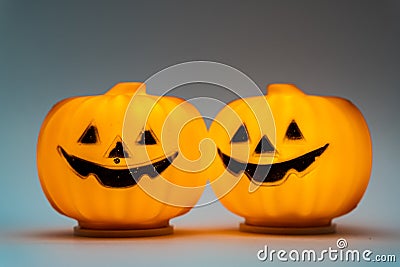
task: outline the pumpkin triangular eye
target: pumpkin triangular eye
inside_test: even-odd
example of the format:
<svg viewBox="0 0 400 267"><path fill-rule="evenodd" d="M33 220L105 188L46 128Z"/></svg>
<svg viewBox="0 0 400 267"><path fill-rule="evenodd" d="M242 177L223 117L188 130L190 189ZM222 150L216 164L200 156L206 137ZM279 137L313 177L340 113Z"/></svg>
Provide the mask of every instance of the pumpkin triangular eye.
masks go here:
<svg viewBox="0 0 400 267"><path fill-rule="evenodd" d="M151 130L144 130L146 131L142 131L138 138L137 143L143 145L152 145L157 144L157 142L154 136L154 135Z"/></svg>
<svg viewBox="0 0 400 267"><path fill-rule="evenodd" d="M86 144L94 144L98 142L99 141L99 137L97 127L91 124L86 128L84 132L78 140L79 143Z"/></svg>
<svg viewBox="0 0 400 267"><path fill-rule="evenodd" d="M291 123L290 123L286 132L286 137L290 140L297 140L304 139L304 138L297 124L293 119Z"/></svg>
<svg viewBox="0 0 400 267"><path fill-rule="evenodd" d="M247 142L249 138L248 135L246 128L244 125L241 125L234 135L231 140L231 143L246 142Z"/></svg>
<svg viewBox="0 0 400 267"><path fill-rule="evenodd" d="M268 139L267 136L264 135L259 142L256 148L255 149L255 153L259 154L266 153L270 153L275 151L275 149L274 147Z"/></svg>

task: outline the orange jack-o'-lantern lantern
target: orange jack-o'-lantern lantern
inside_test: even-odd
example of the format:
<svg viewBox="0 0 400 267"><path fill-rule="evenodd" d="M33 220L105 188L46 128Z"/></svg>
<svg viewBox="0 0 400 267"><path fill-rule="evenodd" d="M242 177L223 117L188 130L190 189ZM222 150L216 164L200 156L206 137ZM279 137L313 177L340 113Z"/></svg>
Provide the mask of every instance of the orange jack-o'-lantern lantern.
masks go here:
<svg viewBox="0 0 400 267"><path fill-rule="evenodd" d="M372 160L371 140L367 125L360 111L349 101L336 97L309 96L305 94L293 85L285 84L275 84L268 86L268 95L233 101L219 113L210 128L211 138L215 141L218 151L213 164L214 179L212 186L224 206L234 213L245 218L245 222L240 228L245 231L287 233L313 233L334 231L331 220L336 217L347 213L356 207L367 187L370 175ZM256 111L266 105L273 115ZM256 119L266 117L264 123Z"/></svg>
<svg viewBox="0 0 400 267"><path fill-rule="evenodd" d="M64 100L55 105L48 114L41 128L37 148L37 162L40 181L47 198L53 207L61 213L78 221L77 233L85 235L118 235L118 231L124 230L129 235L146 235L170 233L172 228L168 225L170 219L188 212L200 197L206 177L195 171L186 171L175 163L189 161L185 168L195 168L196 160L200 155L198 144L207 135L207 129L197 110L190 104L179 98L165 96L161 97L146 94L144 84L138 83L120 83L103 95L75 97ZM178 193L171 184L178 187L195 188L184 194L179 192L179 205L170 202ZM156 197L139 186L142 181L150 186L154 184Z"/></svg>

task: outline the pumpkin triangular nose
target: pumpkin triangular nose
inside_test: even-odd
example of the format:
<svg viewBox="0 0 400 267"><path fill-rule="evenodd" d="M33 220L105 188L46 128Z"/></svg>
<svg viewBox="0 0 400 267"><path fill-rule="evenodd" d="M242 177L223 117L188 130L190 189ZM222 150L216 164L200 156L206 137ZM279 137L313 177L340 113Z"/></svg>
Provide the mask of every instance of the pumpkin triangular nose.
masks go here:
<svg viewBox="0 0 400 267"><path fill-rule="evenodd" d="M130 157L130 156L127 150L126 150L121 138L117 137L114 141L113 144L110 148L108 154L108 158L126 158Z"/></svg>
<svg viewBox="0 0 400 267"><path fill-rule="evenodd" d="M264 135L259 142L256 148L255 149L255 153L259 154L266 153L271 153L275 151L275 149L274 147L268 139L266 135Z"/></svg>

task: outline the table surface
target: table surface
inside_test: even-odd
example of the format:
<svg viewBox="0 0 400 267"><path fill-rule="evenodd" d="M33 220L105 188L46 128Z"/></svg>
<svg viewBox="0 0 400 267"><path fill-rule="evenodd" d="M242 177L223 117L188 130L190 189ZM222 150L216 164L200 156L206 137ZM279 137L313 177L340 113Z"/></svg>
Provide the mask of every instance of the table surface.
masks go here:
<svg viewBox="0 0 400 267"><path fill-rule="evenodd" d="M166 236L137 238L89 238L73 236L73 230L74 222L63 218L61 222L46 228L38 225L29 227L3 229L0 240L0 266L109 266L113 265L118 266L203 266L207 265L216 266L251 266L260 264L283 263L275 257L262 262L257 258L257 252L267 246L269 250L285 250L289 253L292 250L302 251L307 250L315 250L318 256L323 249L338 249L337 244L338 239L345 238L347 246L344 250L372 251L374 255L395 255L399 261L400 237L399 228L393 225L376 225L373 220L361 222L357 216L349 215L335 220L338 229L335 234L301 236L253 234L238 231L239 217L225 213L224 220L218 220L211 226L212 219L199 219L196 223L195 218L201 218L204 214L210 212L205 208L193 209L189 214L173 220L174 234ZM337 265L339 260L333 261L326 257L322 262L328 265ZM220 204L216 204L209 209L221 209ZM294 264L307 264L307 262L298 262L288 261ZM396 263L384 263L388 266ZM363 262L350 262L356 264Z"/></svg>

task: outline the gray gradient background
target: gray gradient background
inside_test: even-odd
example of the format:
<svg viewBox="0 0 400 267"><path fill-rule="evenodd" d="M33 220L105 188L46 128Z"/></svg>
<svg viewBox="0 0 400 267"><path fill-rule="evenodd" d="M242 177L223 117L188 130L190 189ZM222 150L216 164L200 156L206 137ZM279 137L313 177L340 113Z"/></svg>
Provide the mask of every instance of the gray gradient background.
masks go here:
<svg viewBox="0 0 400 267"><path fill-rule="evenodd" d="M164 265L171 266L207 264L233 266L271 264L257 262L256 252L266 244L273 248L321 248L334 247L337 237L346 237L351 248L367 248L384 253L396 254L399 261L400 232L398 156L399 138L400 1L272 1L241 3L234 1L200 2L167 2L83 1L79 3L50 1L11 1L0 1L0 114L2 125L0 132L1 147L0 226L0 266L108 266L112 264L130 266ZM231 214L218 203L193 210L188 214L172 221L177 230L175 236L145 239L121 240L96 240L71 237L71 228L76 222L58 214L50 207L41 190L35 166L35 149L39 128L45 115L54 103L69 96L102 93L118 81L142 81L167 66L191 60L211 60L231 65L247 74L264 90L269 82L293 82L310 94L335 95L350 99L361 109L369 125L372 135L374 153L372 177L367 191L357 210L336 220L339 226L338 235L315 237L262 236L239 233L236 229L241 218ZM233 96L219 87L194 85L179 88L170 93L189 98L195 96L208 96L227 101ZM209 189L204 194L212 194Z"/></svg>

